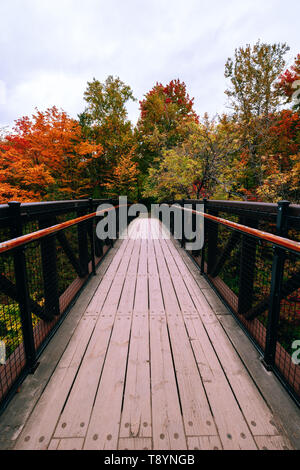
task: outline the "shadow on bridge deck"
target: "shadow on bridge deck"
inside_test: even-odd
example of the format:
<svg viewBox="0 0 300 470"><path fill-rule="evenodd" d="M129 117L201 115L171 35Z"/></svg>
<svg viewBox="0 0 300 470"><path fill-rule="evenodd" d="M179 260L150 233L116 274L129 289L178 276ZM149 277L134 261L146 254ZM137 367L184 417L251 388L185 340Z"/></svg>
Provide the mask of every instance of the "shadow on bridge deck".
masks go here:
<svg viewBox="0 0 300 470"><path fill-rule="evenodd" d="M299 411L272 374L267 372L259 361L258 354L230 314L200 274L188 256L174 240L165 240L159 233L159 223L156 219L138 218L130 226L130 237L123 241L119 240L100 266L97 272L42 355L38 369L33 376L29 376L1 418L0 445L2 449L154 449L283 449L300 448L299 425Z"/></svg>

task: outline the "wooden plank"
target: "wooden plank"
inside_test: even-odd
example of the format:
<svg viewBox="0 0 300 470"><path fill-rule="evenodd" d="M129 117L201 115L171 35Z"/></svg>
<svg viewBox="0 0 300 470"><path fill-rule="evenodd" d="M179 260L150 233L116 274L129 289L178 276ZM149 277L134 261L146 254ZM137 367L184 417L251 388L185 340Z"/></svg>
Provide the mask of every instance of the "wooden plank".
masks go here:
<svg viewBox="0 0 300 470"><path fill-rule="evenodd" d="M210 409L197 366L182 317L178 316L169 315L167 321L171 344L181 404L186 436L217 436L217 430Z"/></svg>
<svg viewBox="0 0 300 470"><path fill-rule="evenodd" d="M147 241L146 239L142 239L141 242L141 247L140 251L139 262L138 275L143 276L147 276L148 272L148 263L147 252L148 250L147 245Z"/></svg>
<svg viewBox="0 0 300 470"><path fill-rule="evenodd" d="M101 316L94 331L80 368L57 426L54 435L55 438L74 438L85 437L94 401L98 386L105 357L114 321L113 318L109 318Z"/></svg>
<svg viewBox="0 0 300 470"><path fill-rule="evenodd" d="M185 321L188 331L196 359L198 363L205 389L215 421L224 450L254 450L257 448L246 421L233 394L225 375L200 319L197 317L185 317Z"/></svg>
<svg viewBox="0 0 300 470"><path fill-rule="evenodd" d="M226 333L232 343L239 354L246 368L251 375L263 396L269 405L275 416L277 424L281 430L281 433L285 433L289 437L292 446L296 449L300 449L300 416L299 409L295 403L290 398L273 373L267 373L260 360L260 355L254 346L249 340L233 316L224 316L219 318Z"/></svg>
<svg viewBox="0 0 300 470"><path fill-rule="evenodd" d="M158 315L160 316L165 314L163 297L162 292L160 280L158 276L149 276L148 283L149 281L149 304L150 314L153 315Z"/></svg>
<svg viewBox="0 0 300 470"><path fill-rule="evenodd" d="M293 448L287 439L282 436L256 436L255 439L258 446L259 450L294 450Z"/></svg>
<svg viewBox="0 0 300 470"><path fill-rule="evenodd" d="M46 450L50 441L59 417L75 377L83 355L92 332L95 325L95 318L88 318L81 321L72 338L68 347L39 400L18 439L15 448L17 450Z"/></svg>
<svg viewBox="0 0 300 470"><path fill-rule="evenodd" d="M59 416L63 407L76 373L77 368L64 368L56 370L46 389L33 412L19 438L14 449L17 450L46 450L50 441Z"/></svg>
<svg viewBox="0 0 300 470"><path fill-rule="evenodd" d="M156 450L183 450L187 448L178 394L176 384L175 372L174 371L165 317L150 316L150 340L151 362L152 403L153 448Z"/></svg>
<svg viewBox="0 0 300 470"><path fill-rule="evenodd" d="M195 314L200 311L202 312L202 318L207 322L211 321L215 321L216 317L213 310L196 282L194 278L189 271L183 270L180 261L180 254L174 247L173 243L168 243L165 247L166 252L169 251L173 257L177 265L178 269L182 273L182 277L188 291L193 301L195 308L192 312ZM192 314L186 308L183 314Z"/></svg>
<svg viewBox="0 0 300 470"><path fill-rule="evenodd" d="M134 305L134 313L148 314L148 287L147 264L147 241L142 239L141 243L141 247L139 259L139 264L136 283L136 287Z"/></svg>
<svg viewBox="0 0 300 470"><path fill-rule="evenodd" d="M86 348L96 324L98 318L90 316L91 317L82 317L68 345L57 366L57 368L79 367Z"/></svg>
<svg viewBox="0 0 300 470"><path fill-rule="evenodd" d="M132 240L136 240L140 239L140 231L141 219L139 218L137 218L129 225L128 230L128 238Z"/></svg>
<svg viewBox="0 0 300 470"><path fill-rule="evenodd" d="M194 300L198 311L205 325L206 330L215 349L217 354L220 358L227 377L245 416L253 434L256 435L277 435L278 431L275 425L273 416L246 370L238 355L226 335L216 316L203 302L202 293L196 289L194 284L186 281L186 283ZM210 291L210 304L218 308L219 302L212 300L214 294Z"/></svg>
<svg viewBox="0 0 300 470"><path fill-rule="evenodd" d="M59 443L60 443L60 439L52 439L50 442L50 443L47 450L57 450Z"/></svg>
<svg viewBox="0 0 300 470"><path fill-rule="evenodd" d="M87 308L85 313L86 315L90 314L94 315L100 313L101 310L114 278L118 268L122 260L125 251L128 245L129 241L127 238L123 242L117 252L106 272L105 275Z"/></svg>
<svg viewBox="0 0 300 470"><path fill-rule="evenodd" d="M152 448L152 440L148 438L121 438L120 440L119 438L118 450L151 450Z"/></svg>
<svg viewBox="0 0 300 470"><path fill-rule="evenodd" d="M153 240L148 240L148 272L149 276L158 277L159 275L158 270L155 253L154 245Z"/></svg>
<svg viewBox="0 0 300 470"><path fill-rule="evenodd" d="M118 308L117 315L127 315L132 313L134 304L134 298L136 286L137 271L138 267L140 247L140 241L135 241L134 246L131 257L126 276L125 281Z"/></svg>
<svg viewBox="0 0 300 470"><path fill-rule="evenodd" d="M181 314L181 311L170 275L164 259L160 244L160 240L154 240L153 243L155 248L155 252L159 274L165 309L167 313L169 312L173 314Z"/></svg>
<svg viewBox="0 0 300 470"><path fill-rule="evenodd" d="M131 317L119 316L116 319L101 378L91 417L85 442L84 449L92 450L109 449L117 449L120 419L125 377L131 322Z"/></svg>
<svg viewBox="0 0 300 470"><path fill-rule="evenodd" d="M210 288L206 289L202 289L202 291L213 310L217 315L230 315L230 313L228 309L219 298L215 292Z"/></svg>
<svg viewBox="0 0 300 470"><path fill-rule="evenodd" d="M164 256L166 264L169 270L170 274L179 303L183 314L196 314L197 312L195 306L191 297L181 274L168 248L168 244L171 244L171 241L161 240L161 251L156 251L161 255L159 256ZM191 279L191 275L189 275L186 281Z"/></svg>
<svg viewBox="0 0 300 470"><path fill-rule="evenodd" d="M57 450L82 450L83 446L84 440L83 438L73 438L69 439L61 439L57 448Z"/></svg>
<svg viewBox="0 0 300 470"><path fill-rule="evenodd" d="M143 438L152 437L151 410L150 379L149 328L149 321L147 313L146 315L133 315L129 354L127 370L126 383L120 431L120 438L128 437L133 438L139 437Z"/></svg>
<svg viewBox="0 0 300 470"><path fill-rule="evenodd" d="M12 413L10 407L7 412L2 414L0 422L0 449L9 449L14 446L19 435L26 423L32 411L36 405L59 361L67 347L73 334L82 318L83 314L99 283L96 275L90 281L75 303L68 315L48 345L46 350L39 359L40 364L34 375L29 375L22 385L21 392L14 396Z"/></svg>
<svg viewBox="0 0 300 470"><path fill-rule="evenodd" d="M264 435L278 435L279 432L274 421L273 415L264 400L252 379L231 343L219 322L206 324L205 327L216 353L222 362L222 366L229 382L237 399L250 428L253 436Z"/></svg>
<svg viewBox="0 0 300 470"><path fill-rule="evenodd" d="M188 450L212 450L216 451L218 450L222 450L222 445L220 440L218 436L204 436L200 437L190 437L187 439L188 445Z"/></svg>
<svg viewBox="0 0 300 470"><path fill-rule="evenodd" d="M153 240L148 239L148 273L149 279L148 277L149 287L149 304L150 314L155 315L153 314L160 315L164 315L165 311L164 310L164 305L163 298L159 276L156 259L154 245Z"/></svg>
<svg viewBox="0 0 300 470"><path fill-rule="evenodd" d="M186 251L181 247L179 242L172 239L171 240L172 243L168 245L171 250L180 271L184 275L188 275L190 272L197 283L200 289L205 288L209 288L209 284L206 280L201 274L199 267L196 265L194 263ZM178 257L175 257L175 253L177 253Z"/></svg>
<svg viewBox="0 0 300 470"><path fill-rule="evenodd" d="M115 315L118 308L119 302L123 288L128 267L134 245L134 240L129 240L127 247L123 255L122 260L115 275L104 303L101 310L101 315Z"/></svg>

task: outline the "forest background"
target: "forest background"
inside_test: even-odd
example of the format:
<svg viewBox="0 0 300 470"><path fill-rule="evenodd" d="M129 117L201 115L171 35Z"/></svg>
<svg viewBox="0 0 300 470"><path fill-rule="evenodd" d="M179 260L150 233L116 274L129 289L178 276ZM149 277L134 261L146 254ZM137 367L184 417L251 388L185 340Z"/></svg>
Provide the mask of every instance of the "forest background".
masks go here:
<svg viewBox="0 0 300 470"><path fill-rule="evenodd" d="M285 57L289 49L286 43L269 44L258 41L254 44L238 47L226 62L224 72L229 85L226 91L228 113L210 117L204 110L201 116L194 111L194 99L190 97L184 82L176 78L166 84L157 82L139 103L140 113L136 126L128 118L126 106L130 101L136 101L133 90L118 77L110 76L102 83L94 77L87 85L84 95L86 106L75 120L67 112L54 106L17 119L13 129L2 129L0 137L0 203L16 200L23 202L89 198L110 198L125 194L133 201L158 201L187 198L206 198L274 202L283 199L300 204L300 54L296 55L293 66L287 67Z"/></svg>

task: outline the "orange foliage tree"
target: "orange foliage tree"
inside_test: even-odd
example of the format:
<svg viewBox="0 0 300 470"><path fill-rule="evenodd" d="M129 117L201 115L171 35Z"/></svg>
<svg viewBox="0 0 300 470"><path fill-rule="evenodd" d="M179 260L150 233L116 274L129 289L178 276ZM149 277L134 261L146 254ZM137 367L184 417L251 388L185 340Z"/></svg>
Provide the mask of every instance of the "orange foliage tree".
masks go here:
<svg viewBox="0 0 300 470"><path fill-rule="evenodd" d="M105 184L106 187L112 196L120 196L118 195L128 196L129 199L134 200L136 199L138 194L138 190L137 186L138 182L139 171L137 162L134 161L135 157L135 148L133 147L129 152L119 157L118 164L114 168L108 180Z"/></svg>
<svg viewBox="0 0 300 470"><path fill-rule="evenodd" d="M2 203L15 199L22 201L47 200L86 197L90 195L93 187L92 169L94 160L99 158L102 153L102 147L84 139L82 133L82 129L78 122L70 117L64 111L60 111L55 107L51 107L44 112L38 111L30 118L24 117L16 121L13 132L7 135L0 143L0 199Z"/></svg>

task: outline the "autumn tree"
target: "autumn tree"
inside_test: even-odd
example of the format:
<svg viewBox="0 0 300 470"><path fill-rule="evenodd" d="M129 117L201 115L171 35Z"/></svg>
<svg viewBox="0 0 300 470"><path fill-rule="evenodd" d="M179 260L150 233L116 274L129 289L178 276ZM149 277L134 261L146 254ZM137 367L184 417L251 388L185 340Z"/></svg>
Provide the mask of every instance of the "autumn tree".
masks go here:
<svg viewBox="0 0 300 470"><path fill-rule="evenodd" d="M258 196L264 201L273 202L280 199L284 199L296 203L300 203L300 115L292 110L284 110L271 117L271 124L269 130L269 138L266 143L262 157L262 168L264 176L262 184L257 189Z"/></svg>
<svg viewBox="0 0 300 470"><path fill-rule="evenodd" d="M232 110L232 117L239 127L239 137L241 150L240 154L244 169L244 185L245 193L251 197L255 194L256 188L262 184L264 176L262 166L262 154L265 142L269 137L269 131L271 123L271 116L277 112L282 101L281 93L275 85L279 75L283 71L285 64L284 56L289 49L286 44L276 44L270 45L258 41L253 47L249 45L236 49L234 59L229 58L225 66L225 77L230 79L231 86L225 92L229 99L229 104Z"/></svg>
<svg viewBox="0 0 300 470"><path fill-rule="evenodd" d="M130 199L129 200L135 201L138 196L138 180L139 172L137 163L135 160L135 149L134 147L126 154L122 155L119 157L117 165L114 167L110 176L108 176L108 180L105 184L109 194L112 197L117 197L121 195L126 196Z"/></svg>
<svg viewBox="0 0 300 470"><path fill-rule="evenodd" d="M133 131L131 123L128 119L126 104L130 100L135 101L131 88L123 83L118 77L109 76L103 84L94 78L92 82L88 82L84 96L87 106L84 112L78 117L84 133L88 139L94 140L103 147L103 153L100 159L94 161L94 172L97 179L97 187L102 188L98 196L104 191L109 177L119 163L119 159L125 155L131 154L135 143Z"/></svg>
<svg viewBox="0 0 300 470"><path fill-rule="evenodd" d="M207 113L199 123L192 122L187 125L185 140L175 147L163 150L159 165L150 168L145 190L145 196L155 195L159 200L168 199L195 198L211 197L215 192L220 187L223 195L233 191L231 186L234 175L230 173L230 184L227 179L226 171L234 157L235 143L234 135L230 130L231 124L224 115L217 123L215 119L210 120Z"/></svg>
<svg viewBox="0 0 300 470"><path fill-rule="evenodd" d="M295 63L283 73L280 76L277 83L276 82L276 87L279 92L282 96L286 98L286 103L292 102L294 110L300 111L300 55L299 53L295 59Z"/></svg>
<svg viewBox="0 0 300 470"><path fill-rule="evenodd" d="M90 174L94 159L98 159L102 152L102 147L88 141L83 137L81 128L78 122L68 116L65 112L54 107L48 109L44 112L38 111L30 118L24 117L16 121L13 132L6 135L0 144L0 197L2 202L13 199L24 201L87 197L91 194L93 183Z"/></svg>
<svg viewBox="0 0 300 470"><path fill-rule="evenodd" d="M190 122L197 122L198 118L193 108L193 101L187 93L185 84L178 79L171 81L165 86L158 82L145 96L144 100L140 101L140 117L137 124L137 130L138 140L140 145L139 149L141 156L140 167L143 172L147 171L150 165L158 161L162 154L162 149L170 149L183 142L186 134L186 124Z"/></svg>

